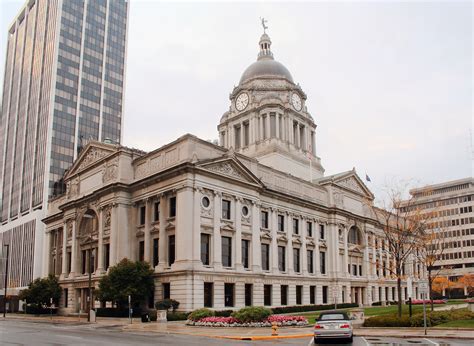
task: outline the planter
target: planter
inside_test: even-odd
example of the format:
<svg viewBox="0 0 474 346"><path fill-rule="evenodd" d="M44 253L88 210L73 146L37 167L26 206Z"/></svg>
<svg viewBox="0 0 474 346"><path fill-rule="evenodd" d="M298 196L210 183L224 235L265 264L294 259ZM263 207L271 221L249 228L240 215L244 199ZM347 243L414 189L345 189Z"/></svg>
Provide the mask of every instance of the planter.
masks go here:
<svg viewBox="0 0 474 346"><path fill-rule="evenodd" d="M254 328L259 327L272 327L272 323L276 323L277 327L303 327L308 326L308 322L305 317L297 316L276 316L274 315L263 321L255 322L242 322L232 317L209 317L203 318L198 321L187 320L186 325L194 326L215 327L250 327Z"/></svg>
<svg viewBox="0 0 474 346"><path fill-rule="evenodd" d="M162 323L167 322L167 310L157 310L157 321L158 323Z"/></svg>

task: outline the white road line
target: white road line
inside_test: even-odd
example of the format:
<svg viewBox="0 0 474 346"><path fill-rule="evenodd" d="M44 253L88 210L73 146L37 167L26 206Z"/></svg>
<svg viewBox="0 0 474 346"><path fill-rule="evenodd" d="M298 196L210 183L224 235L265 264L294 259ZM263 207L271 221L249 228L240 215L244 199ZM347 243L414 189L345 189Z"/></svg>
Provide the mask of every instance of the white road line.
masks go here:
<svg viewBox="0 0 474 346"><path fill-rule="evenodd" d="M314 337L312 338L311 339L308 344L308 346L314 345Z"/></svg>
<svg viewBox="0 0 474 346"><path fill-rule="evenodd" d="M367 344L365 345L370 346L370 343L363 337L359 337Z"/></svg>
<svg viewBox="0 0 474 346"><path fill-rule="evenodd" d="M439 346L439 344L430 340L426 338L423 339L429 342L434 345Z"/></svg>

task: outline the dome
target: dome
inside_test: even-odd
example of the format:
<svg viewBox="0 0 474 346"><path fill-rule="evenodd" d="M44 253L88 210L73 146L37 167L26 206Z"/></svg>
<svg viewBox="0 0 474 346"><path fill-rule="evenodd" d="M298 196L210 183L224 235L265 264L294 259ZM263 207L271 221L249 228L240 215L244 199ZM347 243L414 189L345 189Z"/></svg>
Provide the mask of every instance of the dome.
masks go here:
<svg viewBox="0 0 474 346"><path fill-rule="evenodd" d="M271 59L262 59L255 62L248 67L243 73L239 83L240 84L250 79L257 77L268 77L285 78L293 83L293 79L288 69L281 63L275 60Z"/></svg>
<svg viewBox="0 0 474 346"><path fill-rule="evenodd" d="M293 79L288 69L282 64L274 59L273 54L270 49L271 45L271 41L269 36L265 33L261 37L259 42L260 50L257 61L250 65L244 72L241 77L239 84L241 84L251 79L259 77L263 77L284 78L293 83Z"/></svg>

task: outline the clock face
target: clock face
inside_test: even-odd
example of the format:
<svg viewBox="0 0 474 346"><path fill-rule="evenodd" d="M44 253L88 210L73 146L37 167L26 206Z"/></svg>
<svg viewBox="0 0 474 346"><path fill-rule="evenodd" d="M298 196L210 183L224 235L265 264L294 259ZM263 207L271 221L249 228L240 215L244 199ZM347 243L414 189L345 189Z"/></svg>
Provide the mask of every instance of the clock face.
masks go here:
<svg viewBox="0 0 474 346"><path fill-rule="evenodd" d="M237 98L235 102L236 109L239 111L240 111L244 110L247 106L249 102L249 97L247 93L241 93Z"/></svg>
<svg viewBox="0 0 474 346"><path fill-rule="evenodd" d="M295 93L293 93L291 97L291 103L295 110L300 111L302 108L302 103L301 99L299 95Z"/></svg>

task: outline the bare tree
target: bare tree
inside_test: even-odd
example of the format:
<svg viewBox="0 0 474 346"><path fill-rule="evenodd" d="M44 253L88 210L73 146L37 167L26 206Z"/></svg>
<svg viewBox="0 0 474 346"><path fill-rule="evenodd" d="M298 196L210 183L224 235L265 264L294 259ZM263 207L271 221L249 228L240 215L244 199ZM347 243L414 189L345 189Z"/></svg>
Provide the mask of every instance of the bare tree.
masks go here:
<svg viewBox="0 0 474 346"><path fill-rule="evenodd" d="M419 237L424 234L426 227L426 218L416 207L416 200L413 198L404 198L406 189L395 187L387 189L386 199L381 203L382 207L371 206L374 215L383 231L386 244L385 250L394 262L384 267L397 281L398 316L401 317L402 313L402 291L401 283L404 276L404 267L415 254L419 246Z"/></svg>

